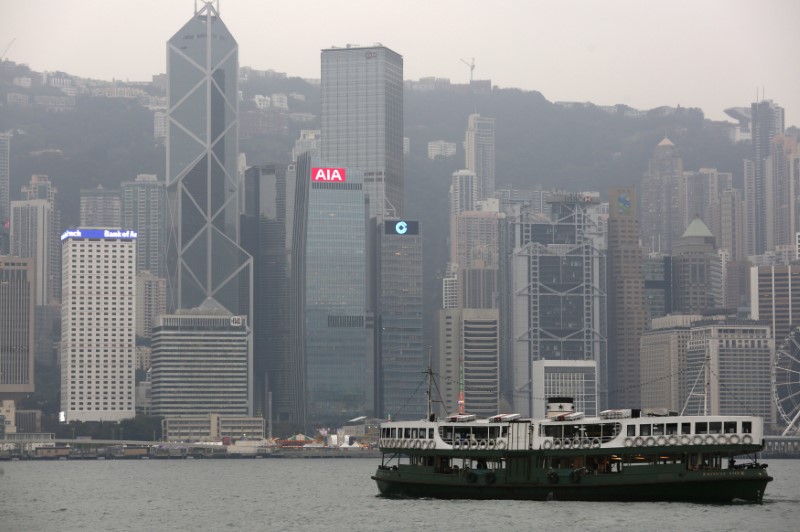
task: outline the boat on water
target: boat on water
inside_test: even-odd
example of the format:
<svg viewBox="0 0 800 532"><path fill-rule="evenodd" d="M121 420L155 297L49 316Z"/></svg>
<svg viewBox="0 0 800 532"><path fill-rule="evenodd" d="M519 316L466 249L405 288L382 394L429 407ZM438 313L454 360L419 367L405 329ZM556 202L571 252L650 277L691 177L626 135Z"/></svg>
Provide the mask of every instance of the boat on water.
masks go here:
<svg viewBox="0 0 800 532"><path fill-rule="evenodd" d="M679 416L656 410L607 410L592 418L574 412L571 398L549 398L547 418L538 420L526 419L517 414L501 414L480 420L473 415L453 415L441 420L430 414L427 420L386 422L381 425L379 445L383 460L373 477L382 496L422 498L611 501L676 501L725 503L736 500L761 502L767 485L773 479L756 456L764 447L762 418L748 416Z"/></svg>

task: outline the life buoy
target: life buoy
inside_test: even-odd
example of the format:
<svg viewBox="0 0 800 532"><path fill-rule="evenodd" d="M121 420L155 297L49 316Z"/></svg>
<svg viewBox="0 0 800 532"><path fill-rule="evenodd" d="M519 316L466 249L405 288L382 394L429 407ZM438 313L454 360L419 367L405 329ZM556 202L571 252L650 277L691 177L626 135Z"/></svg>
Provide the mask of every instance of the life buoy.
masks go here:
<svg viewBox="0 0 800 532"><path fill-rule="evenodd" d="M505 441L501 440L498 440L496 446L496 447L498 450L502 450L506 448L506 444Z"/></svg>
<svg viewBox="0 0 800 532"><path fill-rule="evenodd" d="M486 450L487 446L487 444L486 440L482 440L479 440L477 444L477 448L480 450Z"/></svg>
<svg viewBox="0 0 800 532"><path fill-rule="evenodd" d="M636 447L640 447L644 445L644 439L641 437L636 437L634 440L634 446Z"/></svg>
<svg viewBox="0 0 800 532"><path fill-rule="evenodd" d="M492 472L490 472L486 474L486 484L494 484L496 480L496 475Z"/></svg>
<svg viewBox="0 0 800 532"><path fill-rule="evenodd" d="M554 438L553 441L553 448L556 449L560 449L562 445L562 440L559 438Z"/></svg>
<svg viewBox="0 0 800 532"><path fill-rule="evenodd" d="M740 439L738 435L734 434L732 434L729 439L730 443L733 444L738 444L740 441Z"/></svg>
<svg viewBox="0 0 800 532"><path fill-rule="evenodd" d="M656 441L659 446L663 446L666 445L667 441L667 439L666 437L662 435L663 436L658 436L656 439Z"/></svg>
<svg viewBox="0 0 800 532"><path fill-rule="evenodd" d="M703 437L699 435L695 435L693 438L693 444L696 445L701 445L703 441Z"/></svg>
<svg viewBox="0 0 800 532"><path fill-rule="evenodd" d="M680 443L683 445L689 445L691 442L691 438L687 435L682 435L680 439Z"/></svg>
<svg viewBox="0 0 800 532"><path fill-rule="evenodd" d="M476 440L470 440L468 446L469 450L473 450L477 449L478 443Z"/></svg>
<svg viewBox="0 0 800 532"><path fill-rule="evenodd" d="M456 450L461 450L461 444L462 444L461 440L455 440L453 443L453 449Z"/></svg>
<svg viewBox="0 0 800 532"><path fill-rule="evenodd" d="M751 435L747 434L743 436L742 441L745 444L751 444L753 441L753 439Z"/></svg>
<svg viewBox="0 0 800 532"><path fill-rule="evenodd" d="M572 440L566 438L562 440L562 447L565 449L571 449L572 447Z"/></svg>
<svg viewBox="0 0 800 532"><path fill-rule="evenodd" d="M673 435L670 435L667 439L667 444L673 446L678 444L678 440L677 436Z"/></svg>
<svg viewBox="0 0 800 532"><path fill-rule="evenodd" d="M487 442L487 447L489 450L493 450L494 449L496 445L496 441L493 439L489 439Z"/></svg>
<svg viewBox="0 0 800 532"><path fill-rule="evenodd" d="M419 449L421 446L421 441L419 440L414 440L413 443L413 448L415 449Z"/></svg>
<svg viewBox="0 0 800 532"><path fill-rule="evenodd" d="M575 438L572 442L573 448L576 449L580 448L581 444L581 440L579 438Z"/></svg>
<svg viewBox="0 0 800 532"><path fill-rule="evenodd" d="M719 435L717 439L717 442L720 444L726 445L728 442L728 438L724 435Z"/></svg>
<svg viewBox="0 0 800 532"><path fill-rule="evenodd" d="M596 437L592 439L591 444L592 448L600 448L602 443L600 439Z"/></svg>
<svg viewBox="0 0 800 532"><path fill-rule="evenodd" d="M550 440L545 440L543 443L542 447L546 450L548 450L552 448L553 446L553 442Z"/></svg>
<svg viewBox="0 0 800 532"><path fill-rule="evenodd" d="M582 438L580 441L580 447L583 449L589 448L591 446L591 442L590 440L586 438Z"/></svg>
<svg viewBox="0 0 800 532"><path fill-rule="evenodd" d="M711 445L715 443L716 443L717 439L714 435L710 435L710 434L705 437L705 444L707 445Z"/></svg>
<svg viewBox="0 0 800 532"><path fill-rule="evenodd" d="M634 444L634 439L627 437L624 441L624 446L629 448L633 446Z"/></svg>
<svg viewBox="0 0 800 532"><path fill-rule="evenodd" d="M557 473L553 472L548 473L548 482L551 484L557 484L559 480Z"/></svg>
<svg viewBox="0 0 800 532"><path fill-rule="evenodd" d="M472 484L473 482L474 484L477 480L477 476L474 472L470 472L467 476L467 482Z"/></svg>
<svg viewBox="0 0 800 532"><path fill-rule="evenodd" d="M651 447L655 445L655 438L651 436L648 436L645 441L646 446Z"/></svg>

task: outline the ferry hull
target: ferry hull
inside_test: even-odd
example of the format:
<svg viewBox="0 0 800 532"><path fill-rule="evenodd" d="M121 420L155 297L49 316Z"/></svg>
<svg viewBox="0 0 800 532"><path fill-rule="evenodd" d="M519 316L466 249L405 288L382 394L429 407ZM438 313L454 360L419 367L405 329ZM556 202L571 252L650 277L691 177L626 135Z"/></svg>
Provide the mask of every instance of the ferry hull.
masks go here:
<svg viewBox="0 0 800 532"><path fill-rule="evenodd" d="M509 483L494 482L490 484L480 477L472 483L462 478L418 479L392 471L379 470L373 477L382 496L392 497L452 499L479 499L597 501L657 501L723 503L738 500L761 503L767 484L773 479L763 470L746 471L741 475L706 475L694 473L690 479L684 476L654 480L636 479L619 479L615 482L605 481L593 482L586 478L576 483L568 481L553 483L547 481L523 483L519 482Z"/></svg>

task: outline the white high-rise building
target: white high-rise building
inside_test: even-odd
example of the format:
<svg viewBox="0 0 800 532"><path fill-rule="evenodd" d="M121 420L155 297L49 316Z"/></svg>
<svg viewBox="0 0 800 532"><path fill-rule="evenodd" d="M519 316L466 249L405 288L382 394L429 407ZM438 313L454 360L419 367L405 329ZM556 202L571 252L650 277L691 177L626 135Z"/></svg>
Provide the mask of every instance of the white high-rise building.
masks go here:
<svg viewBox="0 0 800 532"><path fill-rule="evenodd" d="M478 179L478 186L480 199L492 197L495 187L495 118L482 117L478 114L473 114L468 117L468 125L465 136L465 150L466 168L474 172Z"/></svg>
<svg viewBox="0 0 800 532"><path fill-rule="evenodd" d="M62 235L62 271L61 410L64 421L118 421L135 416L135 355L136 231L112 229L84 229L66 230Z"/></svg>

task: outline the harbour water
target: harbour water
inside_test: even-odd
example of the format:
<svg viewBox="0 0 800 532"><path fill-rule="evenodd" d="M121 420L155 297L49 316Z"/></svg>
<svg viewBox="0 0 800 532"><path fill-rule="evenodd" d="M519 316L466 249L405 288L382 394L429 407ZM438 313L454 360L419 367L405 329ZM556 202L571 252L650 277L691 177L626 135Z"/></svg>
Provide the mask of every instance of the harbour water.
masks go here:
<svg viewBox="0 0 800 532"><path fill-rule="evenodd" d="M537 530L569 531L622 530L653 531L786 531L799 529L797 514L800 503L800 460L769 460L769 471L775 479L768 487L763 504L706 505L679 503L585 503L569 502L396 500L379 498L371 475L380 461L373 459L318 459L83 461L24 461L0 463L0 531L202 530L337 531L389 531L422 530L440 531Z"/></svg>

